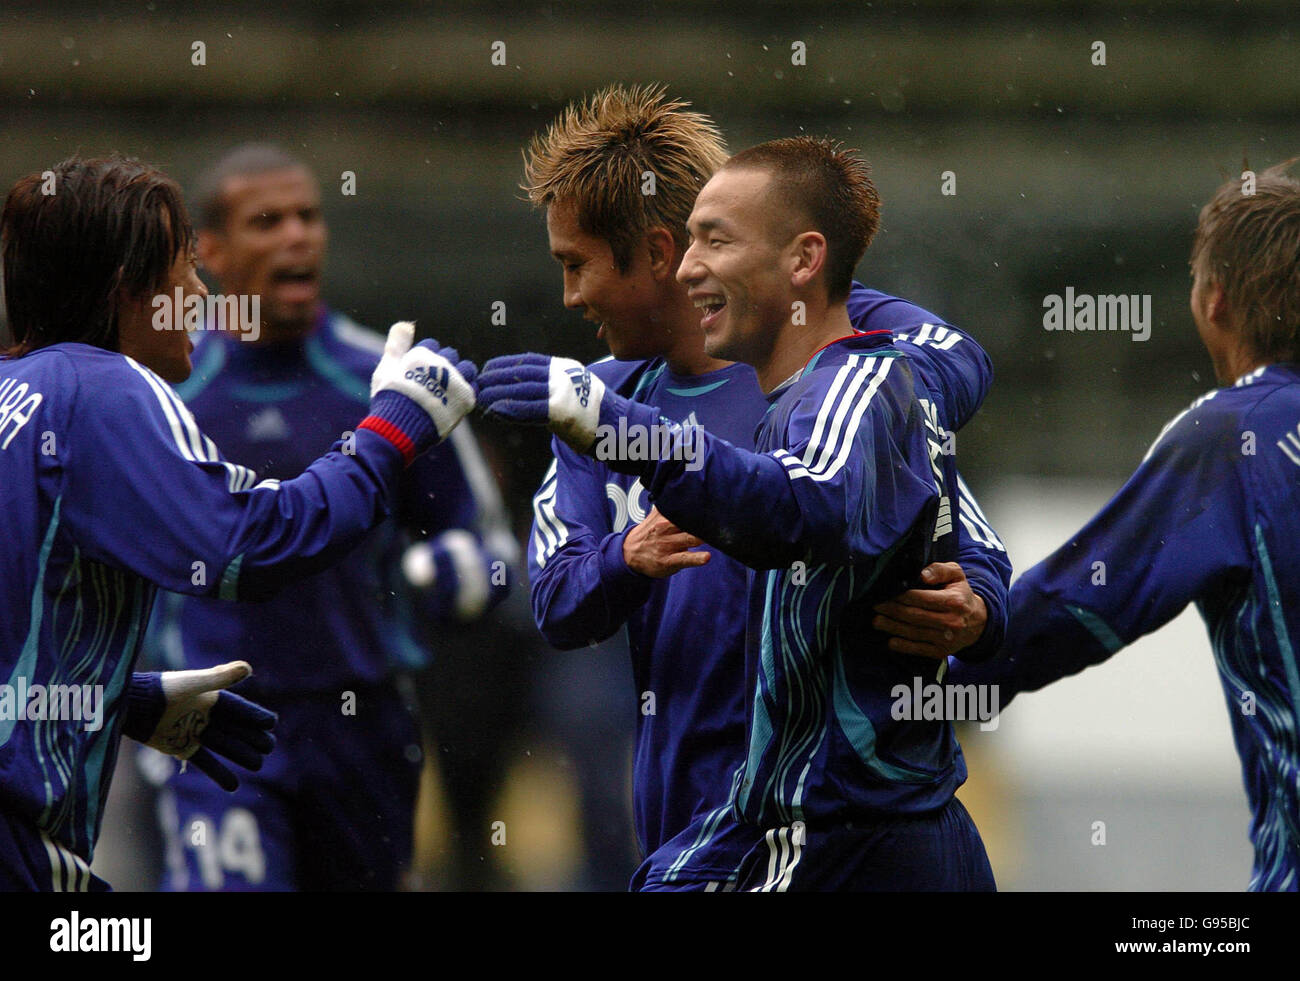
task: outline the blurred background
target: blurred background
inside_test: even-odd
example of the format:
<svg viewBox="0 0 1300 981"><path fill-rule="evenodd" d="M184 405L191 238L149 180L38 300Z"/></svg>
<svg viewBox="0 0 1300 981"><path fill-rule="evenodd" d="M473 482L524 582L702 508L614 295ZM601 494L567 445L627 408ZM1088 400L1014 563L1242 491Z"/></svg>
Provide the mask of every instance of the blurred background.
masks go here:
<svg viewBox="0 0 1300 981"><path fill-rule="evenodd" d="M660 82L718 120L733 149L800 132L840 138L869 157L884 203L883 228L858 271L868 285L915 300L975 334L994 358L998 379L982 412L959 437L961 466L1021 571L1065 540L1122 482L1167 420L1215 382L1188 313L1188 251L1198 209L1222 180L1300 154L1300 57L1295 0L1158 4L1120 0L878 3L673 0L554 3L354 2L78 3L6 2L0 12L0 179L6 184L70 155L120 150L157 164L185 185L218 153L236 142L274 139L310 164L321 181L331 240L324 295L332 305L375 329L404 317L476 360L525 349L592 359L608 353L576 313L564 310L542 218L520 198L521 147L567 103L609 82ZM1243 889L1249 877L1248 817L1223 700L1200 619L1192 612L1102 667L1015 704L995 731L966 734L973 777L961 793L985 835L1002 889ZM498 724L510 749L490 811L516 830L504 847L472 847L458 858L436 765L429 769L415 888L618 888L635 865L626 819L626 774L589 779L592 745L628 752L635 704L624 656L617 648L555 656L536 638L518 652L516 681L529 691ZM120 888L150 888L155 853L147 790L131 772L120 776L97 865ZM1153 326L1145 343L1125 333L1046 333L1043 298L1069 287L1081 293L1150 294ZM480 424L521 536L548 456L543 437ZM495 871L473 882L453 867L464 860ZM344 171L355 174L356 195L342 194ZM791 63L794 42L806 48L806 64ZM491 321L496 302L505 302L506 324ZM491 59L496 41L505 43L505 65ZM947 171L957 193L941 193Z"/></svg>

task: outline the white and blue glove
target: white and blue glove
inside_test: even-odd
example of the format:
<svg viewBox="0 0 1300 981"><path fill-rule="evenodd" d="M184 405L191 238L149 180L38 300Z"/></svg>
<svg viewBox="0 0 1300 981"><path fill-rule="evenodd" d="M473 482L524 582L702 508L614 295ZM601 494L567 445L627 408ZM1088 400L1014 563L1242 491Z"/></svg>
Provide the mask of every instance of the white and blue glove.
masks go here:
<svg viewBox="0 0 1300 981"><path fill-rule="evenodd" d="M563 357L548 357L544 355L507 355L491 359L478 378L478 404L487 414L526 425L549 426L551 431L579 453L592 453L600 426L616 426L620 416L626 416L629 422L646 426L659 424L659 414L654 408L631 401L605 387L603 382L578 361Z"/></svg>
<svg viewBox="0 0 1300 981"><path fill-rule="evenodd" d="M461 359L455 348L439 346L436 341L426 340L413 347L414 325L409 322L397 322L390 328L381 361L372 375L370 413L357 427L374 430L394 444L403 454L408 464L418 456L447 437L459 422L475 405L475 368L471 361Z"/></svg>
<svg viewBox="0 0 1300 981"><path fill-rule="evenodd" d="M502 600L511 590L514 578L509 557L517 546L511 541L507 549L495 548L475 534L463 528L452 528L431 539L414 543L403 554L401 565L406 579L415 589L420 614L437 624L473 622Z"/></svg>
<svg viewBox="0 0 1300 981"><path fill-rule="evenodd" d="M270 732L278 717L258 704L225 689L252 675L249 663L238 661L200 670L134 673L128 686L125 703L124 734L163 753L191 763L225 790L234 791L240 783L234 773L217 758L217 754L250 771L260 770L265 756L273 750L276 741Z"/></svg>
<svg viewBox="0 0 1300 981"><path fill-rule="evenodd" d="M613 393L608 393L602 381L577 360L534 354L521 354L493 358L485 364L479 383L479 403L487 413L512 422L547 426L559 437L579 452L587 453L596 440L602 405L607 400L611 401L605 414L617 414L618 406L612 403L626 401Z"/></svg>

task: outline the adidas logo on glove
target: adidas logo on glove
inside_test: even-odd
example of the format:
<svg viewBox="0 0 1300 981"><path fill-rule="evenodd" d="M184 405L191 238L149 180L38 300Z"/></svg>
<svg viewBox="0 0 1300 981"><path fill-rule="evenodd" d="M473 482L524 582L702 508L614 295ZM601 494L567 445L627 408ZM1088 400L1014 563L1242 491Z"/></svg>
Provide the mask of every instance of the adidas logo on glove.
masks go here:
<svg viewBox="0 0 1300 981"><path fill-rule="evenodd" d="M591 378L589 370L579 367L565 369L573 383L579 404L585 409L588 405L591 389Z"/></svg>
<svg viewBox="0 0 1300 981"><path fill-rule="evenodd" d="M413 346L414 323L402 320L392 326L385 344L384 353L371 378L371 414L359 424L360 428L371 428L399 448L409 465L415 457L446 437L475 405L475 393L472 382L477 372L471 361L461 359L453 347L440 347L432 338ZM405 402L415 402L416 413Z"/></svg>
<svg viewBox="0 0 1300 981"><path fill-rule="evenodd" d="M446 367L436 367L429 369L423 366L419 366L408 370L405 374L405 378L422 386L445 405L447 401L446 392L449 381L449 373Z"/></svg>

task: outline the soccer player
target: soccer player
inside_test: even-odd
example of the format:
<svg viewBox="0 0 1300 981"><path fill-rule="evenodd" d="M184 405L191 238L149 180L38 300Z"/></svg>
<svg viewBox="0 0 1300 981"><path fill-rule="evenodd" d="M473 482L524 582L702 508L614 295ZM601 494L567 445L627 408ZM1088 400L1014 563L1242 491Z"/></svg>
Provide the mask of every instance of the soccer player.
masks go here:
<svg viewBox="0 0 1300 981"><path fill-rule="evenodd" d="M748 835L708 819L709 810L722 802L743 743L743 566L710 548L689 552L700 540L682 534L646 505L642 483L553 441L555 459L534 501L535 520L529 551L533 609L541 633L556 647L569 649L607 638L626 623L638 702L633 781L634 824L644 863L633 879L634 888L705 888L726 882L751 846ZM550 250L563 269L565 306L583 311L614 355L591 368L612 388L747 446L765 405L751 368L711 358L705 353L698 313L674 276L685 248L685 222L696 194L727 154L711 120L666 97L662 90L614 88L570 108L528 150L525 186L534 204L545 208ZM685 860L648 858L690 827L713 836L709 848L696 848ZM708 561L710 590L676 572ZM656 183L653 195L643 193L646 172Z"/></svg>
<svg viewBox="0 0 1300 981"><path fill-rule="evenodd" d="M1300 886L1300 676L1295 645L1300 637L1300 427L1300 182L1286 173L1292 161L1259 173L1253 195L1234 180L1222 185L1200 212L1191 254L1191 315L1221 384L1166 424L1138 468L1107 505L1061 548L1025 573L1010 591L1011 620L1005 646L996 658L974 669L961 667L950 676L956 682L998 684L1000 704L1105 659L1175 617L1188 603L1195 603L1207 626L1224 690L1252 816L1250 835L1256 853L1249 889L1296 891Z"/></svg>
<svg viewBox="0 0 1300 981"><path fill-rule="evenodd" d="M165 594L156 631L168 667L201 668L234 656L259 662L248 692L279 715L280 746L266 767L230 795L191 772L170 773L158 807L168 858L168 890L395 890L410 858L421 758L421 734L398 684L398 669L424 660L409 623L413 599L422 618L449 624L476 619L506 593L509 555L499 556L482 542L488 515L504 515L500 496L470 430L465 424L405 470L393 517L333 568L286 588L267 603L234 605L209 597ZM304 164L276 147L251 143L223 154L196 182L197 253L225 297L259 296L261 319L256 331L201 333L195 346L193 374L176 391L228 457L273 480L294 478L312 462L311 449L350 431L369 396L368 381L382 353L383 340L322 303L320 289L327 237L318 184ZM402 574L406 536L419 540L404 560L419 591Z"/></svg>
<svg viewBox="0 0 1300 981"><path fill-rule="evenodd" d="M69 161L19 180L9 192L0 221L6 305L14 343L0 362L0 498L8 525L0 541L0 666L6 686L0 700L0 890L106 889L88 870L123 730L182 755L193 754L204 711L218 715L221 689L247 674L247 665L170 678L137 689L131 678L157 587L227 599L261 598L340 559L392 510L404 469L415 457L448 435L474 401L472 366L428 341L411 348L412 325L396 324L372 380L368 414L355 425L351 444L342 441L295 480L261 482L253 471L226 461L167 383L189 376L191 344L183 330L155 330L156 298L201 302L208 296L195 271L191 226L176 184L140 162L117 158ZM16 717L4 711L6 693L38 686L45 692L79 685L103 707L92 724L50 712ZM222 724L212 751L254 764L265 741Z"/></svg>
<svg viewBox="0 0 1300 981"><path fill-rule="evenodd" d="M715 344L708 330L718 319L714 310L704 320L676 321L670 314L680 300L665 281L679 261L681 244L661 214L640 212L660 207L665 170L656 156L672 118L647 120L627 108L624 94L611 90L580 109L571 108L542 143L534 145L530 173L534 200L547 204L552 250L566 268L566 301L598 319L615 355L641 358L664 351L662 364L600 362L588 371L575 363L529 355L491 361L483 401L495 413L517 421L547 421L568 446L557 443L557 462L538 496L533 544L534 602L540 626L554 642L572 645L613 630L627 617L642 695L637 758L638 826L649 857L633 885L717 887L733 877L738 852L768 854L759 823L774 815L767 809L743 826L731 821L719 787L745 758L744 726L754 689L742 681L745 627L738 597L755 595L734 559L769 568L790 555L788 573L797 594L822 594L827 576L812 554L770 541L771 533L800 531L787 506L778 502L791 483L775 457L758 457L744 450L753 424L763 419L760 441L771 435L768 402L789 390L782 378L768 378L767 388L779 388L752 408L754 376L740 365L717 365L722 357L769 368L769 359L730 344ZM836 237L835 318L814 322L827 308L825 289L825 235L810 233L821 244L814 274L786 293L784 315L789 322L793 303L807 304L807 326L788 332L768 323L791 346L780 363L798 375L794 349L809 357L816 348L801 341L839 340L826 359L844 365L857 345L895 355L887 328L859 338L852 330L846 306L852 270L875 226L874 205L859 197L859 248ZM693 409L710 436L695 438L697 430L676 428L676 462L618 459L620 452L597 452L596 419L646 435L674 410L680 419ZM923 498L913 517L937 503L934 480L952 467L935 446L933 467L920 416L911 417L914 465L924 456ZM644 485L664 510L679 501L669 473L683 477L680 524L717 548L681 555L700 540L681 532L653 510L641 526L627 521L646 512L641 500ZM607 199L650 166L658 179L655 198L620 210ZM757 237L746 248L762 247L769 260L778 250L763 234L779 234L764 218L799 207L799 200L769 196L766 215L750 214ZM708 507L731 515L752 507L742 524L762 526L750 536L738 526L708 520L703 500L689 497L701 479L711 488ZM857 577L847 594L830 600L837 607L852 597L855 614L867 586L902 585L902 577L884 577L878 574ZM935 756L947 755L946 779L956 776L961 761L950 733L928 733ZM950 869L952 886L991 885L986 859L982 870L969 863ZM590 130L604 123L608 175L594 165ZM902 312L910 305L876 294L859 312ZM858 879L861 886L907 887L878 868ZM770 501L759 502L757 477L759 458L769 461ZM611 240L616 229L636 229L622 262ZM575 429L563 415L571 398L583 404L584 422ZM969 822L958 805L941 820L964 833ZM692 372L675 367L681 352L693 353L701 366ZM707 162L673 178L674 187L700 178ZM676 277L686 283L698 242L681 262ZM602 501L607 469L615 472L606 492L614 502L613 523ZM735 389L730 402L704 399L721 385ZM815 888L836 884L826 876L802 878L797 885ZM884 652L885 659L933 674L932 668ZM709 575L701 580L679 570L707 563ZM755 314L742 296L736 308L747 321ZM750 622L750 670L759 654ZM738 448L715 437L728 430L737 434ZM539 157L549 171L547 182L536 181ZM771 294L779 292L779 272L765 283ZM931 806L942 808L948 802L940 787ZM955 544L949 507L945 543ZM728 183L732 163L713 180ZM643 833L647 826L661 838L658 846ZM930 548L915 537L916 557ZM804 814L802 801L794 803L795 820ZM796 172L813 161L801 159L791 165ZM587 157L574 151L566 142L587 148ZM823 385L835 371L816 373ZM744 190L751 195L763 189L761 182ZM949 349L962 340L954 331ZM594 462L572 452L599 456ZM711 123L705 133L716 141Z"/></svg>

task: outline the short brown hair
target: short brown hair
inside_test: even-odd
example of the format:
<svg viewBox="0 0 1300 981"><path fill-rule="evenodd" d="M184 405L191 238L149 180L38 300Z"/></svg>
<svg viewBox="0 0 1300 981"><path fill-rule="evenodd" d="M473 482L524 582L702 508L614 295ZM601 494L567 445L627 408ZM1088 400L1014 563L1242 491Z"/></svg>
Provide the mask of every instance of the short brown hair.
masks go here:
<svg viewBox="0 0 1300 981"><path fill-rule="evenodd" d="M226 183L234 178L255 176L288 170L302 170L311 173L307 165L279 146L266 143L248 143L236 147L224 153L196 178L191 199L199 230L223 231L229 216L229 202L226 192Z"/></svg>
<svg viewBox="0 0 1300 981"><path fill-rule="evenodd" d="M1256 174L1254 194L1245 194L1243 181L1233 179L1222 185L1201 210L1191 252L1192 271L1223 288L1228 307L1253 355L1266 362L1295 359L1300 351L1300 181L1286 173L1300 156Z"/></svg>
<svg viewBox="0 0 1300 981"><path fill-rule="evenodd" d="M10 189L0 218L6 307L14 344L5 353L14 358L51 344L76 341L115 351L119 345L117 326L118 292L139 296L165 288L170 269L182 249L193 249L193 233L178 185L163 173L137 160L115 155L96 159L69 158L48 171L24 176Z"/></svg>
<svg viewBox="0 0 1300 981"><path fill-rule="evenodd" d="M770 172L776 192L783 198L792 219L806 221L827 240L826 280L829 300L834 303L848 298L855 268L878 230L880 219L880 202L867 162L837 142L802 136L775 140L742 151L726 161L725 168L755 168Z"/></svg>
<svg viewBox="0 0 1300 981"><path fill-rule="evenodd" d="M534 205L545 207L557 201L574 202L581 229L608 241L619 271L627 271L637 239L652 227L665 227L684 251L687 240L686 223L700 189L727 158L721 133L709 116L687 110L689 103L668 98L663 85L626 88L616 85L600 90L583 103L571 103L543 134L534 137L525 153L525 180L521 186ZM643 192L647 173L654 175L654 194Z"/></svg>

